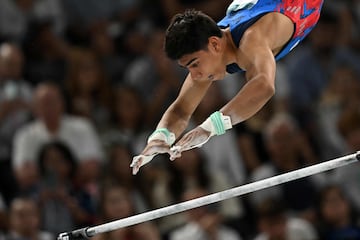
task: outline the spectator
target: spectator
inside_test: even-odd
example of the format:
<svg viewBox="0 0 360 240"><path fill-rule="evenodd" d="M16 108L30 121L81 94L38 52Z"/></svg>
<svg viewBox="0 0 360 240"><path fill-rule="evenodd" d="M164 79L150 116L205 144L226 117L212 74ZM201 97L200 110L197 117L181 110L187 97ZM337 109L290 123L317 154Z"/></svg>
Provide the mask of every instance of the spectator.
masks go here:
<svg viewBox="0 0 360 240"><path fill-rule="evenodd" d="M169 175L159 177L153 189L153 202L157 204L157 207L162 207L174 203L180 202L185 191L194 188L202 188L212 193L228 189L231 187L223 172L219 171L212 171L207 168L204 156L199 150L192 150L183 153L181 158L170 164L168 169ZM243 217L244 211L241 200L236 198L223 201L219 204L219 213L226 222L233 223L239 220ZM166 232L183 223L185 220L183 214L176 215L167 217L160 220L160 227L161 231Z"/></svg>
<svg viewBox="0 0 360 240"><path fill-rule="evenodd" d="M126 59L119 50L119 48L116 44L116 42L114 38L108 29L110 28L109 23L105 22L106 23L100 23L95 27L91 30L90 45L91 50L94 52L102 67L111 84L117 84L123 77L125 71L125 67L127 63Z"/></svg>
<svg viewBox="0 0 360 240"><path fill-rule="evenodd" d="M51 31L55 33L54 34L58 36L63 36L68 22L66 18L66 11L65 11L63 2L60 0L35 0L34 3L33 9L33 13L35 20L40 21L48 21L52 23Z"/></svg>
<svg viewBox="0 0 360 240"><path fill-rule="evenodd" d="M245 178L245 168L242 161L242 155L238 150L236 144L236 136L234 132L230 132L216 138L212 138L209 142L201 147L200 150L206 159L206 167L211 172L219 171L226 179L226 180L231 186L244 184ZM219 109L224 103L224 97L215 83L209 89L202 101L197 108L193 116L193 124L197 125L204 121L213 111L215 109Z"/></svg>
<svg viewBox="0 0 360 240"><path fill-rule="evenodd" d="M354 69L347 65L343 64L336 67L333 72L329 83L323 91L317 110L318 132L318 136L317 140L319 143L322 159L328 159L345 154L347 151L347 147L343 137L339 131L337 124L340 117L344 109L358 101L357 95L360 90L360 84L359 75Z"/></svg>
<svg viewBox="0 0 360 240"><path fill-rule="evenodd" d="M56 35L52 28L54 24L50 21L46 20L35 20L37 21L31 22L29 32L27 33L24 45L24 50L27 57L25 72L26 77L33 85L50 80L59 84L63 82L65 75L67 64L67 60L69 49L68 43L60 36Z"/></svg>
<svg viewBox="0 0 360 240"><path fill-rule="evenodd" d="M303 136L294 119L284 113L279 113L270 120L265 127L264 132L265 144L268 150L269 155L269 159L268 163L263 164L254 171L250 177L251 181L255 181L298 169L305 165L316 162L309 148L309 144ZM263 191L255 192L251 194L252 205L256 208L265 198L283 198L288 204L289 209L295 213L309 220L314 220L314 200L317 189L317 185L321 185L322 183L317 176L311 176L313 177L300 179L282 184L273 188L267 189Z"/></svg>
<svg viewBox="0 0 360 240"><path fill-rule="evenodd" d="M52 234L40 230L40 221L41 223L40 214L40 210L37 205L35 201L29 198L23 197L18 197L13 200L10 206L9 218L10 222L10 226L9 233L6 239L9 240L21 240L25 239L48 240L53 240L54 236Z"/></svg>
<svg viewBox="0 0 360 240"><path fill-rule="evenodd" d="M124 0L120 1L114 0L105 0L101 2L94 0L64 0L63 3L66 10L66 15L68 22L67 36L69 41L73 44L79 46L86 46L89 42L92 29L99 24L106 23L107 27L103 29L110 33L116 40L120 39L119 44L122 45L121 42L122 38L127 36L127 31L136 25L140 22L144 14L139 10L140 4L140 0Z"/></svg>
<svg viewBox="0 0 360 240"><path fill-rule="evenodd" d="M29 23L34 20L49 20L55 23L53 29L57 34L61 34L65 26L65 21L62 8L61 1L57 0L18 0L14 1L10 0L0 0L0 38L1 38L21 44L23 42L25 35L29 29Z"/></svg>
<svg viewBox="0 0 360 240"><path fill-rule="evenodd" d="M259 234L253 239L258 240L317 240L318 238L315 228L308 222L302 219L295 217L289 216L288 212L284 204L281 200L275 200L270 198L268 199L264 199L258 207L257 211Z"/></svg>
<svg viewBox="0 0 360 240"><path fill-rule="evenodd" d="M349 104L345 106L341 113L339 117L337 126L339 132L346 144L346 149L344 153L351 153L359 150L360 146L360 114L359 107L360 100L357 93ZM347 194L352 203L357 211L360 211L360 182L358 177L360 172L358 167L360 163L355 163L356 165L349 166L345 166L341 168L334 170L334 181L342 187ZM351 92L347 92L347 94L351 94Z"/></svg>
<svg viewBox="0 0 360 240"><path fill-rule="evenodd" d="M66 82L66 88L69 99L70 112L75 115L87 118L91 121L94 121L94 125L101 129L108 123L110 98L110 85L102 67L95 55L91 50L85 49L73 49L70 54L68 75Z"/></svg>
<svg viewBox="0 0 360 240"><path fill-rule="evenodd" d="M5 42L0 45L0 174L2 178L0 182L0 189L4 196L6 202L9 203L12 197L14 197L14 178L12 174L11 167L12 140L17 129L30 120L30 108L32 97L32 88L23 77L24 56L22 50L15 44Z"/></svg>
<svg viewBox="0 0 360 240"><path fill-rule="evenodd" d="M238 233L234 230L228 227L226 227L222 221L221 215L214 205L208 205L210 206L201 207L191 210L186 213L188 219L187 223L183 226L176 229L170 233L169 240L180 240L184 239L201 240L211 240L215 239L224 240L238 240L242 239ZM200 188L195 188L186 190L183 195L183 200L185 201L205 196L208 192L204 189Z"/></svg>
<svg viewBox="0 0 360 240"><path fill-rule="evenodd" d="M163 50L164 31L158 30L153 30L150 36L145 50L142 54L129 64L129 66L124 74L124 82L136 88L143 97L147 104L148 114L147 123L150 127L156 122L159 115L160 115L176 96L176 94L179 90L181 82L184 76L185 72L174 63L167 58Z"/></svg>
<svg viewBox="0 0 360 240"><path fill-rule="evenodd" d="M118 142L119 140L126 143L130 145L131 149L135 151L143 147L143 139L147 131L144 125L145 120L144 113L146 114L147 108L146 108L143 96L133 87L128 85L120 85L114 89L112 109L112 121L110 125L103 135L103 141L105 145L110 144L113 142Z"/></svg>
<svg viewBox="0 0 360 240"><path fill-rule="evenodd" d="M126 189L120 185L116 184L111 184L103 186L100 201L100 210L101 222L107 222L117 220L123 218L128 217L134 214L134 209L132 204L133 200ZM160 240L160 236L158 231L156 227L150 222L146 222L132 226L118 229L111 232L106 233L97 235L92 239L97 240Z"/></svg>
<svg viewBox="0 0 360 240"><path fill-rule="evenodd" d="M318 208L319 212L319 230L321 239L335 240L346 239L360 239L360 226L358 226L358 216L357 212L353 210L351 203L345 194L339 186L334 185L330 185L324 188L323 188L319 195L319 204Z"/></svg>
<svg viewBox="0 0 360 240"><path fill-rule="evenodd" d="M72 153L68 147L62 143L58 142L51 142L41 147L39 154L38 161L40 172L40 178L41 184L38 195L40 206L42 210L42 223L43 229L48 231L56 235L65 230L70 230L79 227L87 226L94 223L96 205L97 199L92 199L90 195L76 185L77 163Z"/></svg>
<svg viewBox="0 0 360 240"><path fill-rule="evenodd" d="M247 176L251 175L253 171L257 168L262 164L267 162L269 158L268 154L263 137L263 130L274 114L275 108L274 100L270 100L257 114L247 121L239 124L235 128L237 135L237 143L239 147L241 153L243 157L243 163L246 170Z"/></svg>
<svg viewBox="0 0 360 240"><path fill-rule="evenodd" d="M105 168L103 179L104 183L115 183L120 185L127 189L133 200L134 210L137 212L144 212L148 210L152 206L151 199L151 191L153 184L153 180L147 177L151 171L151 169L143 174L136 178L134 178L129 168L130 162L131 164L133 154L130 147L125 143L119 141L111 144L109 148L109 161Z"/></svg>
<svg viewBox="0 0 360 240"><path fill-rule="evenodd" d="M64 115L63 99L58 87L54 84L46 83L38 86L35 91L34 96L34 113L36 118L33 122L26 125L17 131L14 141L13 167L19 184L23 187L36 183L38 172L35 161L37 155L42 145L55 140L61 141L68 145L78 161L80 171L77 173L84 185L92 183L98 178L103 159L103 153L96 133L91 124L86 120L81 118Z"/></svg>

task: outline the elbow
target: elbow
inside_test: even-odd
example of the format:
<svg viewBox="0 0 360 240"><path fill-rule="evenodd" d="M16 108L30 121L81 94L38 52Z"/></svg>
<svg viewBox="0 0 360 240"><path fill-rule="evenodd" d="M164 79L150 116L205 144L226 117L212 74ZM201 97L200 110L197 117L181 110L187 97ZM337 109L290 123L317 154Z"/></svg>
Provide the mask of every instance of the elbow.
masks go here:
<svg viewBox="0 0 360 240"><path fill-rule="evenodd" d="M261 89L262 95L264 99L268 100L274 96L275 94L275 86L273 82L274 81L270 81L266 80L265 81L261 81L260 84L259 89Z"/></svg>
<svg viewBox="0 0 360 240"><path fill-rule="evenodd" d="M275 94L275 88L274 84L268 84L270 83L266 84L265 89L266 95L268 98L268 99L272 98Z"/></svg>

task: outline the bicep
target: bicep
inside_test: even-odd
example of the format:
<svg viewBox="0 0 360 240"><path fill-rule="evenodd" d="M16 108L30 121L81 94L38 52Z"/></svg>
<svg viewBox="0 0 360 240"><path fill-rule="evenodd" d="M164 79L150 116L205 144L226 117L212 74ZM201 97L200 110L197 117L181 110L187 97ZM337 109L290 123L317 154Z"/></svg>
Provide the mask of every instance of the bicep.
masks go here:
<svg viewBox="0 0 360 240"><path fill-rule="evenodd" d="M253 74L265 74L266 79L270 80L272 84L275 78L275 72L276 66L275 59L275 55L279 53L286 43L290 40L294 30L294 24L290 19L279 13L271 13L262 17L252 26L245 32L241 40L239 51L243 53L246 57L245 63L249 78L250 80Z"/></svg>
<svg viewBox="0 0 360 240"><path fill-rule="evenodd" d="M276 64L274 59L272 55L271 55L262 54L257 56L257 58L254 57L254 62L247 73L245 74L247 80L257 79L258 78L262 79L265 86L268 86L274 89L275 89L275 74Z"/></svg>
<svg viewBox="0 0 360 240"><path fill-rule="evenodd" d="M247 81L257 77L258 76L263 76L269 84L274 85L275 74L276 66L275 58L273 53L266 40L266 37L264 37L259 34L255 34L251 36L248 36L241 46L239 50L243 52L244 58L244 67L246 70L246 77Z"/></svg>

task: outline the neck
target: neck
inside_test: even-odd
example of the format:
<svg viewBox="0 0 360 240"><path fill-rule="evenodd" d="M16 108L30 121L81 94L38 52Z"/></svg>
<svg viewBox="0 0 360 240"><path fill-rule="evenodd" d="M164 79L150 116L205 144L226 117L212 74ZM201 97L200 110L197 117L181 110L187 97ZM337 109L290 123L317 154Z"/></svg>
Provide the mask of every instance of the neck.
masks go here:
<svg viewBox="0 0 360 240"><path fill-rule="evenodd" d="M227 65L232 63L237 62L237 53L238 49L234 42L229 28L227 28L222 30L223 32L223 37L225 44L224 57L224 61L226 64Z"/></svg>

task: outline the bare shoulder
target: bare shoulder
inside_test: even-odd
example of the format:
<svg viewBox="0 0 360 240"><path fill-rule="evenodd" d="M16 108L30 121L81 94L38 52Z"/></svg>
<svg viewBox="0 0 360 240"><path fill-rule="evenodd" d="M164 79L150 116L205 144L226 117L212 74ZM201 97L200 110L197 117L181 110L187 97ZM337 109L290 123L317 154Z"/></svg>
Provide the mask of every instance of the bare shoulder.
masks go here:
<svg viewBox="0 0 360 240"><path fill-rule="evenodd" d="M289 18L284 15L280 13L268 13L262 17L254 24L248 29L245 32L240 43L240 47L242 45L247 49L252 46L257 45L257 47L262 46L268 48L272 51L274 55L278 53L281 49L291 38L293 34L294 30L294 24Z"/></svg>

